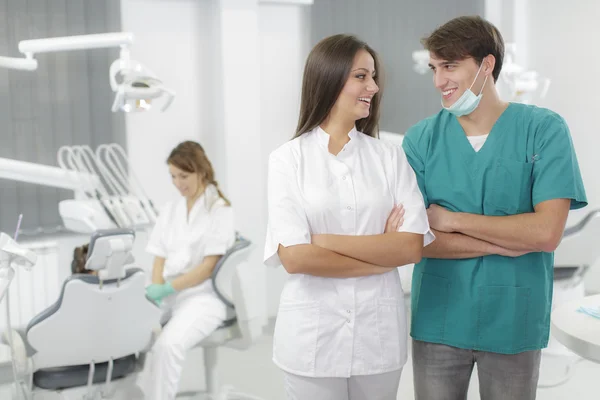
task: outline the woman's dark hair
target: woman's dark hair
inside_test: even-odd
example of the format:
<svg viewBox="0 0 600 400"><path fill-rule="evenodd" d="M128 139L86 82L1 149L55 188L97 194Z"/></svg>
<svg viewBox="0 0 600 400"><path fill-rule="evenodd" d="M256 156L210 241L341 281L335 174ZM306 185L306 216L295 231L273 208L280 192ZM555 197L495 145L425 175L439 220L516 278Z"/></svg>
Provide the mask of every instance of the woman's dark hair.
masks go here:
<svg viewBox="0 0 600 400"><path fill-rule="evenodd" d="M371 99L369 116L355 122L357 130L372 137L378 137L379 124L380 102L382 94L381 71L381 65L376 52L364 42L354 36L345 34L339 34L322 39L311 51L306 62L303 76L300 113L295 138L310 131L320 125L328 116L339 96L349 76L356 54L361 50L367 51L374 59L376 75L374 79L380 90Z"/></svg>
<svg viewBox="0 0 600 400"><path fill-rule="evenodd" d="M83 274L92 273L92 271L85 268L86 263L88 254L89 244L85 244L74 249L72 262L71 267L72 274Z"/></svg>

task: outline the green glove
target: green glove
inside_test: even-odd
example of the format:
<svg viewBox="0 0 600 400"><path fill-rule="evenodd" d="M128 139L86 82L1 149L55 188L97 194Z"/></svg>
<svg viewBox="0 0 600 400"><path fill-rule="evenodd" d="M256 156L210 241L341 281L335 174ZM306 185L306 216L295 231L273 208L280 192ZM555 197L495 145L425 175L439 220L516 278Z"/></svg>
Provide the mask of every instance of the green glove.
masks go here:
<svg viewBox="0 0 600 400"><path fill-rule="evenodd" d="M153 300L156 304L160 305L163 299L164 298L176 292L172 286L170 282L167 282L163 284L153 284L149 285L146 289L146 296Z"/></svg>

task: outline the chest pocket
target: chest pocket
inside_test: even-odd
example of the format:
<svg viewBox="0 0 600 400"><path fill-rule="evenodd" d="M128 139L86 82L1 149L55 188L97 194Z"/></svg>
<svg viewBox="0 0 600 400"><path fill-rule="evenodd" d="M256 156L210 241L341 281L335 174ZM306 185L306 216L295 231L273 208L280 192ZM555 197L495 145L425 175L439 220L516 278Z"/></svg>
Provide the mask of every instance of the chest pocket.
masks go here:
<svg viewBox="0 0 600 400"><path fill-rule="evenodd" d="M490 172L490 179L487 193L490 193L487 199L489 204L498 211L508 214L513 214L532 211L532 180L533 164L497 157Z"/></svg>

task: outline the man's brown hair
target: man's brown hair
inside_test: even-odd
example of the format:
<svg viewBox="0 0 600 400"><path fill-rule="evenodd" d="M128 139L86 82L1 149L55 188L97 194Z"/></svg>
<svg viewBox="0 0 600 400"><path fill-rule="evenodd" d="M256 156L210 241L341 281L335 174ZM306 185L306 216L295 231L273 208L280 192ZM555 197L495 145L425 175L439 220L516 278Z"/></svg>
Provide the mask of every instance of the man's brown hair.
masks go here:
<svg viewBox="0 0 600 400"><path fill-rule="evenodd" d="M439 27L427 37L423 38L421 41L426 50L430 51L435 57L448 61L459 61L469 58L473 58L479 66L484 58L490 54L495 57L495 65L492 75L496 83L502 68L504 53L504 42L501 34L497 28L489 22L478 16L462 16L451 20Z"/></svg>

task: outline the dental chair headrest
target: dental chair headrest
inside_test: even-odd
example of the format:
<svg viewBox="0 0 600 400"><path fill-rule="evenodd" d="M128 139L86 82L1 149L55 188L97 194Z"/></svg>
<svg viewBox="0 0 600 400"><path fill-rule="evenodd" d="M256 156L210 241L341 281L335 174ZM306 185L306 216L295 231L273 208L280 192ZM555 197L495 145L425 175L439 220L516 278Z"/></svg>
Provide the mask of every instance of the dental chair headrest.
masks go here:
<svg viewBox="0 0 600 400"><path fill-rule="evenodd" d="M115 229L111 230L100 230L94 233L90 241L87 259L85 269L98 271L98 278L102 281L113 279L120 279L126 276L125 266L133 263L134 259L131 253L135 237L134 231L130 229Z"/></svg>

